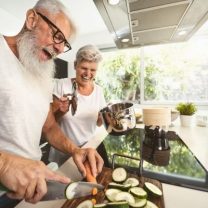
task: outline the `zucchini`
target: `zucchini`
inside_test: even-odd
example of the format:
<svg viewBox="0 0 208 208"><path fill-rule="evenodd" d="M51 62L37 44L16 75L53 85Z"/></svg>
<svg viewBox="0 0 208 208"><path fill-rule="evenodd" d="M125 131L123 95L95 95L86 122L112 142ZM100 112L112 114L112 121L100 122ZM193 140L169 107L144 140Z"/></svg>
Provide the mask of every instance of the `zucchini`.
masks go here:
<svg viewBox="0 0 208 208"><path fill-rule="evenodd" d="M92 207L95 208L102 208L107 207L107 204L103 204L105 203L101 204L96 204Z"/></svg>
<svg viewBox="0 0 208 208"><path fill-rule="evenodd" d="M112 202L107 204L107 208L129 208L129 206L128 202L122 201L124 202Z"/></svg>
<svg viewBox="0 0 208 208"><path fill-rule="evenodd" d="M120 183L121 183L125 181L127 177L127 173L125 169L121 167L114 169L112 175L113 181Z"/></svg>
<svg viewBox="0 0 208 208"><path fill-rule="evenodd" d="M118 189L107 189L105 193L105 195L109 201L110 201L114 202L115 200L115 196L120 192L122 191Z"/></svg>
<svg viewBox="0 0 208 208"><path fill-rule="evenodd" d="M140 185L139 184L139 180L136 178L131 177L127 179L124 183L125 184L130 184L132 188L133 187Z"/></svg>
<svg viewBox="0 0 208 208"><path fill-rule="evenodd" d="M135 199L134 198L130 193L126 192L120 192L118 193L117 193L115 197L115 201L125 201L129 203L135 203Z"/></svg>
<svg viewBox="0 0 208 208"><path fill-rule="evenodd" d="M148 200L144 199L135 198L135 203L130 203L129 205L134 208L140 208L144 207L147 203L147 201Z"/></svg>
<svg viewBox="0 0 208 208"><path fill-rule="evenodd" d="M131 188L130 188L129 192L134 196L140 198L147 198L147 193L143 188L139 187L133 187Z"/></svg>
<svg viewBox="0 0 208 208"><path fill-rule="evenodd" d="M159 208L157 205L152 202L148 200L147 201L146 206L143 208Z"/></svg>
<svg viewBox="0 0 208 208"><path fill-rule="evenodd" d="M68 200L73 199L75 195L75 192L74 191L78 185L78 183L77 182L73 182L71 183L66 187L65 191L65 195Z"/></svg>
<svg viewBox="0 0 208 208"><path fill-rule="evenodd" d="M119 189L124 191L128 191L129 189L130 187L131 189L131 184L121 184L113 182L112 182L108 184L108 188L112 188Z"/></svg>
<svg viewBox="0 0 208 208"><path fill-rule="evenodd" d="M162 191L155 185L149 182L145 182L144 185L147 191L148 191L156 196L162 196Z"/></svg>
<svg viewBox="0 0 208 208"><path fill-rule="evenodd" d="M91 200L86 200L82 202L76 207L79 208L93 208L93 204Z"/></svg>

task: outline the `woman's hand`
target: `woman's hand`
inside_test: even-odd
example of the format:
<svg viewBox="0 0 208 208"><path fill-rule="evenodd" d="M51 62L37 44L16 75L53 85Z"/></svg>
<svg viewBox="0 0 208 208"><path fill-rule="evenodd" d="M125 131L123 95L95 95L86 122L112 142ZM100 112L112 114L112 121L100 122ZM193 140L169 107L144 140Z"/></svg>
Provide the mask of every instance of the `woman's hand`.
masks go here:
<svg viewBox="0 0 208 208"><path fill-rule="evenodd" d="M53 95L53 103L51 104L53 113L57 121L60 117L61 117L66 113L69 111L70 101L68 98L69 97L64 96L60 98L56 97L58 96Z"/></svg>

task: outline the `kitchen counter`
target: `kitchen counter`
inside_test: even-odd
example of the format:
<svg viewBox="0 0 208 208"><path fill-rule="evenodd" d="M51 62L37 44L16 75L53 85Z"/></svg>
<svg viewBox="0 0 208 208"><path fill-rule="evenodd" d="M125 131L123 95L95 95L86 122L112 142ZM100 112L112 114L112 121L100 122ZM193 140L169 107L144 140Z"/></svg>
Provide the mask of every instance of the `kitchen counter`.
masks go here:
<svg viewBox="0 0 208 208"><path fill-rule="evenodd" d="M165 203L165 208L181 208L185 207L192 208L198 207L203 208L207 208L208 202L208 192L204 192L172 185L166 184L163 183L163 188ZM184 127L176 126L170 128L171 131L175 131L191 150L202 164L208 170L208 127ZM64 174L68 176L73 180L78 180L83 179L71 157L59 168L58 173ZM29 208L27 207L36 208L56 208L60 207L64 204L65 200L54 200L56 201L40 202L34 205L23 202L16 206L16 208ZM97 130L95 138L91 139L84 147L92 147L96 148L100 144L107 134L107 133L103 127L101 127ZM143 127L142 124L137 127Z"/></svg>

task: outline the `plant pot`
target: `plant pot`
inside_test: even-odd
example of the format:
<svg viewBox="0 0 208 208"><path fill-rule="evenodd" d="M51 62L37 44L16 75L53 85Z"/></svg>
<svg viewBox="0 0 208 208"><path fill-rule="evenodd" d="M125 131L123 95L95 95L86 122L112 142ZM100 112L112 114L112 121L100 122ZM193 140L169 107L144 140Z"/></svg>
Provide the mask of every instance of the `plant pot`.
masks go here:
<svg viewBox="0 0 208 208"><path fill-rule="evenodd" d="M191 115L180 115L180 118L181 126L185 127L189 127L192 126L194 117L193 115L189 116Z"/></svg>

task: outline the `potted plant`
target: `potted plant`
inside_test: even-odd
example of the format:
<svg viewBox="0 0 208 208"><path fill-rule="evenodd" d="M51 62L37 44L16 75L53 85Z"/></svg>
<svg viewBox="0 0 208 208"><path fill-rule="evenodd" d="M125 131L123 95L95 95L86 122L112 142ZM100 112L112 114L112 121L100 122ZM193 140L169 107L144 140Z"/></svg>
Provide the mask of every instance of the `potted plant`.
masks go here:
<svg viewBox="0 0 208 208"><path fill-rule="evenodd" d="M187 102L183 103L179 103L176 107L176 108L179 112L180 114L181 126L191 126L193 120L193 116L197 110L197 108L195 104L190 102Z"/></svg>

